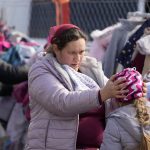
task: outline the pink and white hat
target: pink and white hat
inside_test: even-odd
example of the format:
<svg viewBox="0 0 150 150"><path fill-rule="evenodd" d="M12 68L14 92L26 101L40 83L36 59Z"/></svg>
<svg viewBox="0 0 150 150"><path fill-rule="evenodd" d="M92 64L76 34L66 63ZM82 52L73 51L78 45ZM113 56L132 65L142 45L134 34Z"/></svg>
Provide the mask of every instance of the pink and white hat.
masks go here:
<svg viewBox="0 0 150 150"><path fill-rule="evenodd" d="M136 68L127 68L122 71L116 74L116 79L118 79L122 77L125 77L128 83L128 86L125 88L129 90L129 91L126 96L125 98L121 99L117 99L118 101L123 102L128 102L141 97L143 96L143 83L142 76L139 72L134 69Z"/></svg>

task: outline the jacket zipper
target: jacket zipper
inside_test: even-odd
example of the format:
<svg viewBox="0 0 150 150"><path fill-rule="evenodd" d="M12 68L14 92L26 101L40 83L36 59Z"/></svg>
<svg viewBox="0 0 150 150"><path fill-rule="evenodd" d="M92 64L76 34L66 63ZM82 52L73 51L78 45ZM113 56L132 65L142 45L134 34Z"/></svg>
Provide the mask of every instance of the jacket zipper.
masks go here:
<svg viewBox="0 0 150 150"><path fill-rule="evenodd" d="M47 145L46 144L48 134L48 130L50 122L50 121L49 119L46 131L45 140L45 149Z"/></svg>
<svg viewBox="0 0 150 150"><path fill-rule="evenodd" d="M75 141L74 150L76 150L76 145L78 132L79 122L79 114L76 119L76 123L77 121L76 126L76 130L75 134L76 132L75 137Z"/></svg>

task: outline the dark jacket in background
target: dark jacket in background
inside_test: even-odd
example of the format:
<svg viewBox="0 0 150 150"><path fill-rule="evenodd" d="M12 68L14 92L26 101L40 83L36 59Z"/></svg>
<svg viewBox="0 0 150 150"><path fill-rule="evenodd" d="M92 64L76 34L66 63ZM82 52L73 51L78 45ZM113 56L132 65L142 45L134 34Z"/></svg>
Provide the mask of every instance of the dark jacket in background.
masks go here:
<svg viewBox="0 0 150 150"><path fill-rule="evenodd" d="M25 66L14 66L2 60L0 60L0 82L7 84L16 84L27 80L28 78L28 67L24 65Z"/></svg>
<svg viewBox="0 0 150 150"><path fill-rule="evenodd" d="M11 95L13 87L12 85L15 84L25 81L28 79L28 67L24 65L25 66L14 66L6 62L1 59L0 60L0 96L7 96Z"/></svg>

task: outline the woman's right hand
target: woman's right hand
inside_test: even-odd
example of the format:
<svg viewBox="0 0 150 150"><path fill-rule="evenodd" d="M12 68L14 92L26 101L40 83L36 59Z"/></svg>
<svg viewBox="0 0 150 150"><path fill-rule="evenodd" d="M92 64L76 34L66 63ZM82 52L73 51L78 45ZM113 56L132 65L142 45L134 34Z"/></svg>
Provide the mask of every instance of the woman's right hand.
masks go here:
<svg viewBox="0 0 150 150"><path fill-rule="evenodd" d="M110 98L125 98L127 93L128 93L128 90L125 89L127 86L128 85L126 81L126 78L121 78L117 80L115 80L115 77L117 76L113 75L111 77L106 84L100 91L101 96L101 100L104 101Z"/></svg>

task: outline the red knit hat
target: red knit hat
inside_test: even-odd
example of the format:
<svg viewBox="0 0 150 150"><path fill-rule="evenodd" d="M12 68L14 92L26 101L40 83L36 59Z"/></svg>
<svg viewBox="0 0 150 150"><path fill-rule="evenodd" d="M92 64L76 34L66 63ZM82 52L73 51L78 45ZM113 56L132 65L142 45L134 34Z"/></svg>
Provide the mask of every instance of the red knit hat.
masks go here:
<svg viewBox="0 0 150 150"><path fill-rule="evenodd" d="M79 29L81 29L75 25L71 24L62 24L60 25L54 26L50 28L49 35L47 41L48 39L48 44L51 44L54 38L59 37L62 33L63 32L67 30L72 28Z"/></svg>

